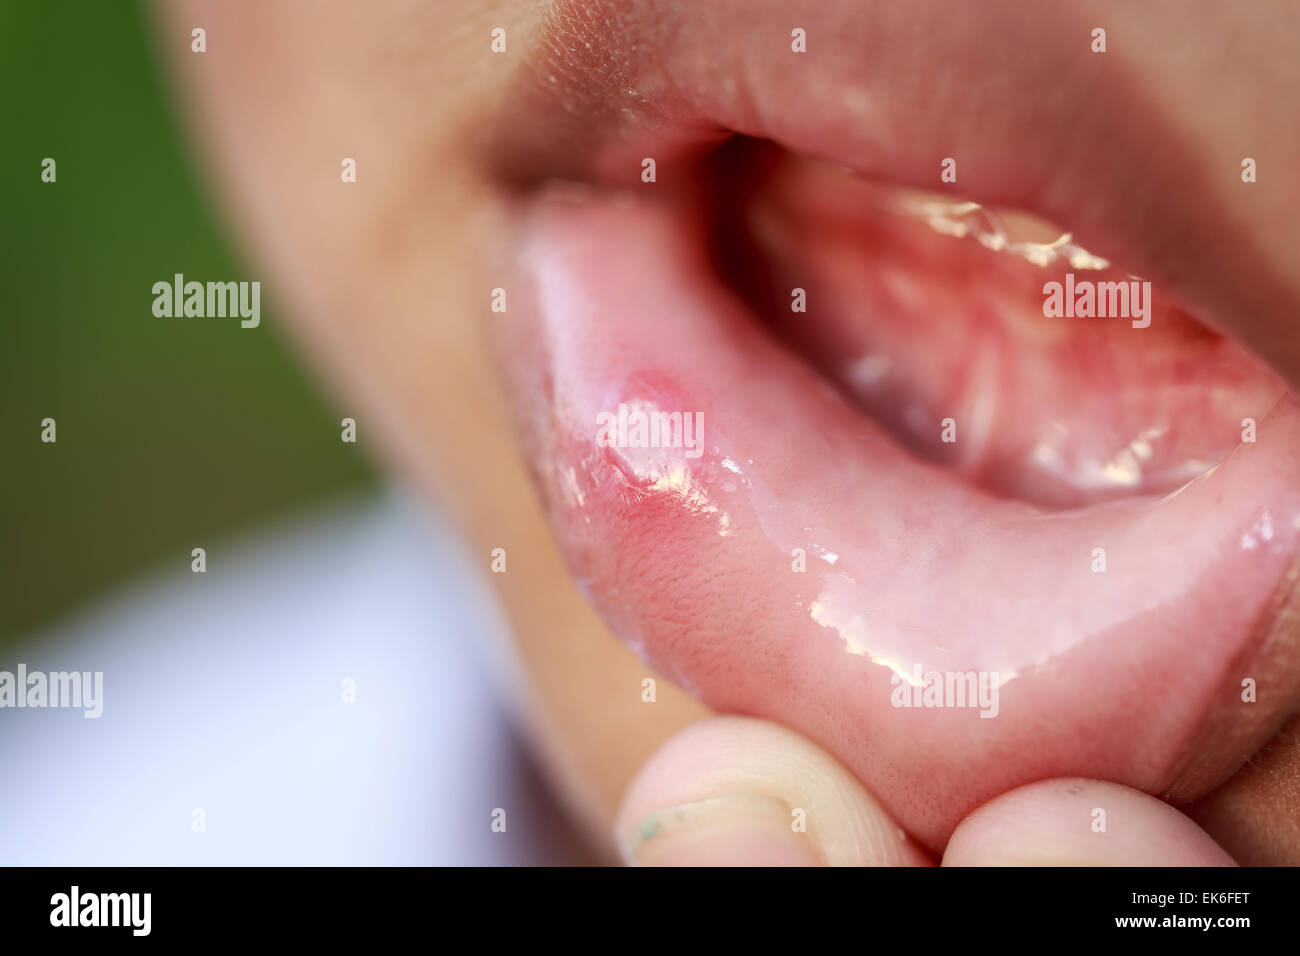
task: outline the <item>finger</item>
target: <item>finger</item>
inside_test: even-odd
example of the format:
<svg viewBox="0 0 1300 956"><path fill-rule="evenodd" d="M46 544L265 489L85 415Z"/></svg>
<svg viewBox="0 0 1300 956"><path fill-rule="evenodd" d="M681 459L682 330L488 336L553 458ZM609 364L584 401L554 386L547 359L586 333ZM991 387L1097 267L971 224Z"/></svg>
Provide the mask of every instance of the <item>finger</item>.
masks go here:
<svg viewBox="0 0 1300 956"><path fill-rule="evenodd" d="M844 767L804 737L774 724L744 717L718 717L697 723L675 735L646 762L625 793L616 823L616 835L627 862L636 865L927 865L931 862Z"/></svg>
<svg viewBox="0 0 1300 956"><path fill-rule="evenodd" d="M1229 866L1236 864L1221 847L1190 819L1159 799L1125 786L1083 779L1057 779L1026 785L995 798L968 816L955 830L944 853L943 866Z"/></svg>

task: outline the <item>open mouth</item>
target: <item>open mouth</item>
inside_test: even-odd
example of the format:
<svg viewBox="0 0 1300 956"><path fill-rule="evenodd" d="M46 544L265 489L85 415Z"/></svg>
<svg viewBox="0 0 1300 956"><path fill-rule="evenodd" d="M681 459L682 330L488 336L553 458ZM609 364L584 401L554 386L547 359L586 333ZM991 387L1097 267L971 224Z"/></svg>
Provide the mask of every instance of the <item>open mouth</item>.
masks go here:
<svg viewBox="0 0 1300 956"><path fill-rule="evenodd" d="M1150 153L1150 123L1099 113L1078 97L1082 156L1055 156L1032 130L1060 101L1033 97L1035 70L1061 70L1055 50L1024 54L1013 76L969 60L1015 44L1015 24L983 10L977 27L939 5L865 14L719 4L669 18L646 4L568 5L546 25L548 55L530 66L518 100L526 107L496 149L502 177L517 188L507 213L508 305L498 328L532 468L574 575L621 638L716 710L767 717L803 732L840 758L917 839L938 849L961 817L996 794L1040 778L1078 776L1111 780L1184 802L1226 779L1295 712L1300 684L1295 625L1300 506L1300 409L1267 365L1223 332L1227 310L1264 310L1282 294L1251 266L1250 248L1195 239L1232 232L1230 223L1178 196L1132 196L1121 170ZM894 50L921 33L934 61L923 75L910 72ZM804 62L788 45L795 25L827 51ZM1057 82L1064 100L1096 80L1081 69ZM958 119L941 124L917 108L927 94ZM1000 38L975 55L963 39L998 28ZM727 19L747 11L753 27L732 38ZM573 126L575 101L596 123ZM957 182L940 179L951 157Z"/></svg>

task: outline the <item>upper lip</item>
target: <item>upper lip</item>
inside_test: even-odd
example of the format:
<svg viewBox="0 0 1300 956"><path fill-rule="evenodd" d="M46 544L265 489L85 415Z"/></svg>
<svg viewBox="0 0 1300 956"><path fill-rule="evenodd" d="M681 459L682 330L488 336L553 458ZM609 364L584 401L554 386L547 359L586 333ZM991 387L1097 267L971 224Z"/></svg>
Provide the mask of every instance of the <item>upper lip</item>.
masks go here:
<svg viewBox="0 0 1300 956"><path fill-rule="evenodd" d="M527 188L555 178L634 186L642 157L653 156L661 166L708 149L732 132L760 138L902 185L933 189L941 158L958 160L958 190L971 200L1029 210L1068 228L1088 249L1127 265L1208 324L1229 332L1286 375L1300 366L1300 339L1275 320L1279 307L1294 311L1299 293L1260 251L1269 238L1243 229L1214 186L1225 173L1203 164L1186 131L1167 119L1168 110L1132 78L1121 57L1094 57L1079 38L1088 36L1093 22L1069 6L995 0L977 5L925 0L905 4L816 0L712 0L705 4L657 0L560 0L546 7L531 54L512 83L496 121L484 128L484 162L500 181ZM805 29L809 53L792 54L791 28ZM1234 329L1221 328L1223 316L1234 316Z"/></svg>
<svg viewBox="0 0 1300 956"><path fill-rule="evenodd" d="M1286 659L1297 598L1295 558L1300 522L1300 414L1288 398L1272 413L1273 444L1235 457L1180 496L1144 511L1121 508L1031 520L885 454L880 443L763 342L733 324L731 307L702 288L662 209L557 200L543 191L514 218L510 243L516 274L508 330L529 329L530 355L512 354L517 405L538 477L569 560L617 631L711 704L778 718L819 739L874 787L887 807L929 846L940 846L960 815L997 790L1047 774L1102 776L1190 800L1223 778L1294 709L1296 666ZM1121 76L1069 66L1062 49L1028 37L1023 18L1051 18L1067 37L1088 33L1065 12L1040 6L915 4L719 3L556 3L486 154L499 177L524 192L556 178L635 188L642 156L658 159L661 175L736 130L897 183L932 187L941 157L957 156L964 195L1039 212L1071 229L1090 248L1159 283L1210 323L1231 310L1261 310L1288 293L1244 238L1229 250L1197 242L1209 230L1231 229L1226 211L1181 200L1206 174L1177 149L1156 105L1132 100ZM1002 720L963 724L948 713L887 728L888 671L910 670L913 660L893 660L922 644L954 669L1021 673L1002 698ZM702 462L668 454L636 464L593 447L594 415L626 401L703 411L714 436ZM1075 574L1060 548L1088 550L1101 541L1126 560L1103 579ZM1243 679L1280 679L1287 691L1244 711L1235 690ZM797 580L787 571L791 541L836 557ZM852 497L856 482L872 496L872 482L889 482L909 497L893 510ZM804 27L817 56L789 54L789 30ZM1134 184L1134 164L1175 188L1154 193ZM1043 128L1066 121L1074 128L1068 156ZM1244 535L1261 535L1268 544L1243 558ZM819 627L840 635L836 648L819 641Z"/></svg>

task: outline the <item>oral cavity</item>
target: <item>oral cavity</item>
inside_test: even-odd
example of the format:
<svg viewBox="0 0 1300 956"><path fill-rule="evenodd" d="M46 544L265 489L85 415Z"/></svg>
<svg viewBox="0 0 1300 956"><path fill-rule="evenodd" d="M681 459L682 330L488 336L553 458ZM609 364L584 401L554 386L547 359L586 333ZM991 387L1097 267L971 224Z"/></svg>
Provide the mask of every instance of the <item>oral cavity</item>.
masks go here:
<svg viewBox="0 0 1300 956"><path fill-rule="evenodd" d="M911 452L960 471L983 489L1050 509L1073 508L1126 496L1168 494L1214 466L1239 445L1285 390L1260 361L1187 316L1148 281L1126 273L1042 222L965 202L879 187L823 165L792 159L750 180L721 219L724 264L732 283L776 334L809 361L852 402L888 428Z"/></svg>

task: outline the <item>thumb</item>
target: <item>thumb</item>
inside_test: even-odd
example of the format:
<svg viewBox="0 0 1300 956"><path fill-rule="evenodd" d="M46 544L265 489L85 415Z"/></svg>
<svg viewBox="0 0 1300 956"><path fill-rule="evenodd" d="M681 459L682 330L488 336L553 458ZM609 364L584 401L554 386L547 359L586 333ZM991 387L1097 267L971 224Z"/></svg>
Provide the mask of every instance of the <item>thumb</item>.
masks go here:
<svg viewBox="0 0 1300 956"><path fill-rule="evenodd" d="M841 764L802 736L772 723L741 717L719 717L697 722L670 739L644 765L626 790L614 827L625 860L632 865L705 866L928 865L929 859Z"/></svg>
<svg viewBox="0 0 1300 956"><path fill-rule="evenodd" d="M1005 793L980 807L959 824L949 841L942 863L947 866L1235 866L1228 854L1192 820L1159 799L1122 785L1082 779L1056 779L1030 784Z"/></svg>

